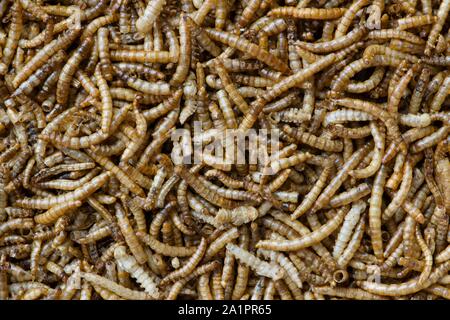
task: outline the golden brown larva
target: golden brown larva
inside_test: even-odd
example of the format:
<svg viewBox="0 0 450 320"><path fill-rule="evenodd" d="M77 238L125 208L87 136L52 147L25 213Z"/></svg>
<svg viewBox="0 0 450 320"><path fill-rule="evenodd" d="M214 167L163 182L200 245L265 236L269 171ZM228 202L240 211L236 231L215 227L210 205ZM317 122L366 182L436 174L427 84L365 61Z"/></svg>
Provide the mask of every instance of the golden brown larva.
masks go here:
<svg viewBox="0 0 450 320"><path fill-rule="evenodd" d="M233 299L429 299L448 298L449 246L449 132L448 95L450 84L448 45L445 27L450 1L384 1L380 0L320 1L222 0L78 1L50 4L39 0L0 1L0 96L4 106L0 111L0 299Z"/></svg>

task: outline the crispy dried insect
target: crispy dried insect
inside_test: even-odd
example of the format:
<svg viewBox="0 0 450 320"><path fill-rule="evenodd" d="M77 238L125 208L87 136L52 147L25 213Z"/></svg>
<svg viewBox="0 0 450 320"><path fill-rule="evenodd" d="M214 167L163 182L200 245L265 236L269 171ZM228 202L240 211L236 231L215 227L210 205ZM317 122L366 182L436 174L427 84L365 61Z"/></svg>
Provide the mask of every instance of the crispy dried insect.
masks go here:
<svg viewBox="0 0 450 320"><path fill-rule="evenodd" d="M315 202L326 183L330 174L333 169L332 162L328 162L324 167L321 174L315 183L313 187L309 193L304 197L302 202L294 211L291 216L292 220L297 219L309 210Z"/></svg>
<svg viewBox="0 0 450 320"><path fill-rule="evenodd" d="M237 259L242 263L246 265L255 270L256 274L263 276L268 277L274 280L280 280L284 275L284 270L279 266L277 264L265 262L246 250L239 247L231 243L226 245L226 249Z"/></svg>
<svg viewBox="0 0 450 320"><path fill-rule="evenodd" d="M61 71L57 84L56 98L58 103L62 105L65 105L68 99L69 89L73 76L82 60L88 55L92 47L92 37L87 37L80 45L74 53L73 53L64 66Z"/></svg>
<svg viewBox="0 0 450 320"><path fill-rule="evenodd" d="M314 53L319 53L323 54L328 53L339 50L345 48L354 43L358 41L367 33L367 29L364 26L356 28L346 35L335 39L330 41L317 43L310 43L298 41L297 40L296 44L305 49Z"/></svg>
<svg viewBox="0 0 450 320"><path fill-rule="evenodd" d="M58 38L46 45L24 65L20 71L16 75L12 81L12 85L16 88L25 80L36 70L46 63L47 60L57 52L62 49L66 48L79 36L80 30L76 28L70 30Z"/></svg>
<svg viewBox="0 0 450 320"><path fill-rule="evenodd" d="M114 257L117 261L118 265L131 275L134 279L135 278L137 283L144 288L145 292L151 296L155 299L159 299L161 294L156 284L154 279L140 266L134 257L127 254L125 246L120 246L114 249Z"/></svg>
<svg viewBox="0 0 450 320"><path fill-rule="evenodd" d="M425 55L430 56L432 52L435 48L435 44L440 33L442 29L449 12L450 8L450 2L445 0L443 1L442 1L439 7L438 11L436 15L437 19L433 25L433 26L428 36L425 51L424 50Z"/></svg>
<svg viewBox="0 0 450 320"><path fill-rule="evenodd" d="M360 9L361 9L369 4L369 0L357 0L359 1L354 1L350 7L345 11L336 28L335 37L335 39L337 39L344 36L349 28L353 19L354 19Z"/></svg>
<svg viewBox="0 0 450 320"><path fill-rule="evenodd" d="M93 285L97 285L106 289L112 292L125 299L138 300L148 300L152 297L143 292L132 290L128 288L122 286L116 283L116 282L92 273L81 272L80 275L82 277L93 284Z"/></svg>
<svg viewBox="0 0 450 320"><path fill-rule="evenodd" d="M336 260L340 257L344 250L351 237L353 230L356 226L362 214L366 210L366 203L360 200L354 203L352 207L345 217L341 228L337 236L335 244L333 248L333 256Z"/></svg>
<svg viewBox="0 0 450 320"><path fill-rule="evenodd" d="M220 223L229 223L236 226L239 226L255 220L259 216L258 211L256 208L249 206L241 206L243 207L238 207L232 210L220 209L215 217L216 220Z"/></svg>
<svg viewBox="0 0 450 320"><path fill-rule="evenodd" d="M324 9L320 8L306 8L284 7L279 7L271 10L268 14L269 16L278 17L289 17L299 19L325 20L330 20L339 18L346 12L346 8L328 8Z"/></svg>
<svg viewBox="0 0 450 320"><path fill-rule="evenodd" d="M112 173L104 172L94 178L83 186L71 192L70 192L55 196L51 196L44 198L24 198L16 201L16 205L20 207L26 208L43 209L49 209L54 206L65 203L68 201L74 201L81 200L86 198L104 185Z"/></svg>
<svg viewBox="0 0 450 320"><path fill-rule="evenodd" d="M13 2L14 3L11 8L11 21L9 27L8 36L5 44L3 49L3 53L2 62L8 67L13 59L22 31L23 27L23 19L22 6L19 0Z"/></svg>
<svg viewBox="0 0 450 320"><path fill-rule="evenodd" d="M328 185L322 192L314 205L311 209L312 214L313 213L327 205L337 190L348 176L350 171L357 166L362 159L369 151L372 145L373 144L369 143L362 148L355 152L346 162L341 168L334 178L330 181Z"/></svg>
<svg viewBox="0 0 450 320"><path fill-rule="evenodd" d="M195 251L196 247L184 247L172 246L165 244L150 236L149 235L138 232L137 235L140 239L152 249L158 253L164 254L166 256L179 256L177 257L191 256Z"/></svg>
<svg viewBox="0 0 450 320"><path fill-rule="evenodd" d="M271 54L267 51L250 42L243 37L239 37L233 34L225 32L207 28L205 30L210 38L216 41L219 41L236 49L248 54L252 57L262 62L275 69L284 73L288 71L287 65L275 56Z"/></svg>
<svg viewBox="0 0 450 320"><path fill-rule="evenodd" d="M338 211L334 217L321 227L310 234L304 237L294 240L276 241L266 240L262 240L257 243L257 248L260 248L278 251L296 251L310 246L319 242L326 237L336 230L343 220L348 211L348 207L344 206Z"/></svg>
<svg viewBox="0 0 450 320"><path fill-rule="evenodd" d="M336 54L332 53L311 64L292 75L285 78L267 90L263 96L263 98L267 103L273 100L277 97L291 88L298 86L313 75L318 72L331 65L336 59Z"/></svg>

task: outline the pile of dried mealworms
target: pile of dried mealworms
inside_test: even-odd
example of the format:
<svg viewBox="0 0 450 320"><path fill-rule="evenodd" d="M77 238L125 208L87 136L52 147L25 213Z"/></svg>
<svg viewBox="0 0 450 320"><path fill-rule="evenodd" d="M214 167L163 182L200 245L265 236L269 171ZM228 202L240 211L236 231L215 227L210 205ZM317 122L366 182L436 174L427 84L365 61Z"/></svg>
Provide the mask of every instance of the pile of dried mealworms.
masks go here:
<svg viewBox="0 0 450 320"><path fill-rule="evenodd" d="M450 0L284 0L68 0L62 1L0 0L0 299L360 299L450 299L450 174L449 151L450 33L448 19ZM258 145L266 146L266 157L254 164L249 160L253 145L244 143L244 162L236 159L238 138L266 130L272 138L257 137ZM216 146L221 142L232 155L224 162ZM197 161L174 161L178 154L184 160L197 155ZM203 132L191 138L197 125ZM173 139L174 133L181 134L180 142Z"/></svg>

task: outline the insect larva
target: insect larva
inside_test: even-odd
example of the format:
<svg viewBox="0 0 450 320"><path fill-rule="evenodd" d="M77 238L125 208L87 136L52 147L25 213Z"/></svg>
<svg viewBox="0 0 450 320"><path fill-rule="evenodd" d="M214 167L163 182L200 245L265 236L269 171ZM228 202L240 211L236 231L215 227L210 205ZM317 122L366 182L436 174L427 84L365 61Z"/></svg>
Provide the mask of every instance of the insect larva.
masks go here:
<svg viewBox="0 0 450 320"><path fill-rule="evenodd" d="M204 259L207 260L211 259L213 257L221 250L230 242L239 237L239 233L238 229L235 227L230 229L222 234L216 239L211 243L206 251Z"/></svg>
<svg viewBox="0 0 450 320"><path fill-rule="evenodd" d="M121 286L114 281L112 281L104 277L99 276L93 273L81 272L80 275L82 277L93 284L93 285L97 285L111 291L112 292L125 299L138 300L148 300L152 297L143 292L132 290L126 287Z"/></svg>
<svg viewBox="0 0 450 320"><path fill-rule="evenodd" d="M182 15L180 18L179 33L180 31L180 53L176 70L170 81L171 86L176 86L181 84L186 78L189 72L190 65L191 61L191 29L186 16Z"/></svg>
<svg viewBox="0 0 450 320"><path fill-rule="evenodd" d="M369 0L357 0L359 1L354 1L350 7L345 11L336 28L335 36L335 40L336 39L343 37L347 32L350 26L352 21L361 9L369 4Z"/></svg>
<svg viewBox="0 0 450 320"><path fill-rule="evenodd" d="M52 207L44 213L35 216L34 219L36 223L45 224L49 224L54 222L62 216L68 212L76 208L81 206L82 202L77 200L78 201L68 201L67 203L63 203L59 205Z"/></svg>
<svg viewBox="0 0 450 320"><path fill-rule="evenodd" d="M410 42L414 44L419 44L419 45L424 43L424 40L417 36L407 31L395 29L384 29L380 30L374 30L369 32L367 36L367 38L371 40L392 39L397 39L404 40Z"/></svg>
<svg viewBox="0 0 450 320"><path fill-rule="evenodd" d="M341 256L338 257L337 261L337 265L342 268L345 268L352 259L360 247L363 236L364 235L366 222L365 221L365 215L363 215L358 223L355 228L355 230L347 246L343 252Z"/></svg>
<svg viewBox="0 0 450 320"><path fill-rule="evenodd" d="M431 123L432 118L431 118L430 114L423 114L418 115L412 114L404 114L400 115L400 123L403 125L411 127L428 127Z"/></svg>
<svg viewBox="0 0 450 320"><path fill-rule="evenodd" d="M413 172L411 160L407 160L403 168L403 178L399 189L389 205L383 212L383 220L389 219L394 213L403 203L405 201L412 182L412 176Z"/></svg>
<svg viewBox="0 0 450 320"><path fill-rule="evenodd" d="M109 42L108 38L109 34L109 29L104 27L98 28L97 37L97 45L98 53L100 61L99 61L102 74L104 75L105 79L109 81L112 80L112 76L113 76L111 63L109 53Z"/></svg>
<svg viewBox="0 0 450 320"><path fill-rule="evenodd" d="M430 56L432 52L435 48L435 44L440 33L442 29L449 12L450 8L450 1L449 1L443 0L440 5L436 15L437 19L433 25L428 37L426 45L425 52L424 50L425 55Z"/></svg>
<svg viewBox="0 0 450 320"><path fill-rule="evenodd" d="M122 71L115 67L114 69L119 78L126 82L128 86L138 91L142 92L146 94L155 95L170 95L170 89L169 84L161 81L155 82L151 82L140 79L126 74Z"/></svg>
<svg viewBox="0 0 450 320"><path fill-rule="evenodd" d="M241 28L243 28L253 20L255 15L261 4L261 0L250 0L244 9L237 22L237 25Z"/></svg>
<svg viewBox="0 0 450 320"><path fill-rule="evenodd" d="M216 220L220 223L229 223L235 226L240 226L248 223L255 220L259 216L258 211L256 208L249 206L242 206L236 208L232 210L220 209L215 217Z"/></svg>
<svg viewBox="0 0 450 320"><path fill-rule="evenodd" d="M170 291L167 295L166 299L169 300L175 300L177 297L179 293L186 283L195 278L202 275L203 274L207 274L211 272L220 267L220 262L216 260L202 265L198 267L189 275L183 279L179 280L171 287Z"/></svg>
<svg viewBox="0 0 450 320"><path fill-rule="evenodd" d="M139 265L137 260L133 256L127 255L125 246L120 246L114 249L114 256L119 266L127 272L134 278L135 278L137 283L144 289L146 293L155 299L159 299L161 294L158 289L154 279Z"/></svg>
<svg viewBox="0 0 450 320"><path fill-rule="evenodd" d="M296 251L310 246L318 243L329 235L340 226L349 208L345 206L338 210L335 216L320 228L305 236L301 238L294 240L277 241L267 240L262 240L257 243L257 248L259 248L277 251Z"/></svg>
<svg viewBox="0 0 450 320"><path fill-rule="evenodd" d="M320 8L306 8L284 7L273 8L267 15L274 17L288 17L298 19L326 20L331 20L339 18L345 13L347 9L343 8L328 8L324 9Z"/></svg>
<svg viewBox="0 0 450 320"><path fill-rule="evenodd" d="M289 69L287 65L276 57L265 50L250 42L243 37L239 37L233 34L221 31L211 29L207 28L205 30L209 37L216 41L221 42L231 47L248 54L252 57L258 60L279 71L284 72L288 72Z"/></svg>
<svg viewBox="0 0 450 320"><path fill-rule="evenodd" d="M147 124L146 120L142 114L138 111L137 106L134 106L133 112L136 124L136 131L137 139L133 139L131 143L126 147L121 156L121 162L125 162L132 158L144 141L145 139L147 128ZM141 101L140 96L137 96L135 100L135 104L137 104Z"/></svg>
<svg viewBox="0 0 450 320"><path fill-rule="evenodd" d="M7 273L8 265L7 259L6 255L1 255L0 260L0 300L7 300L9 296L9 292L8 277Z"/></svg>
<svg viewBox="0 0 450 320"><path fill-rule="evenodd" d="M405 151L406 147L405 143L402 138L399 131L398 126L395 122L391 115L381 108L375 104L365 101L354 99L349 99L345 98L335 100L336 103L350 108L367 112L375 117L379 118L385 125L387 129L388 134L398 145L401 150Z"/></svg>
<svg viewBox="0 0 450 320"><path fill-rule="evenodd" d="M348 175L351 170L357 166L362 159L369 151L372 145L373 144L369 143L362 148L355 152L345 163L341 168L334 178L330 181L328 185L323 191L318 198L311 210L313 213L327 205L337 190L341 185Z"/></svg>
<svg viewBox="0 0 450 320"><path fill-rule="evenodd" d="M296 44L305 49L314 53L318 53L323 54L328 53L339 50L345 48L354 43L358 41L367 33L367 29L363 26L354 29L349 33L344 36L330 41L324 42L314 43L310 43L299 41L296 42Z"/></svg>
<svg viewBox="0 0 450 320"><path fill-rule="evenodd" d="M430 250L424 240L421 234L419 227L416 225L415 231L415 235L417 242L419 245L421 249L425 259L425 264L421 274L420 275L418 282L420 284L424 282L430 275L432 270L433 263L433 259L432 254Z"/></svg>
<svg viewBox="0 0 450 320"><path fill-rule="evenodd" d="M219 47L210 39L208 35L203 28L199 27L191 18L187 17L188 24L190 24L193 37L197 40L199 46L208 52L213 56L216 57L220 55L222 51L220 47Z"/></svg>
<svg viewBox="0 0 450 320"><path fill-rule="evenodd" d="M293 128L288 125L283 125L282 130L289 136L293 138L297 141L306 144L310 145L310 146L321 150L333 152L339 152L343 150L343 145L341 141L337 140L330 140L323 137L318 137L314 135L304 131L303 129L297 128Z"/></svg>
<svg viewBox="0 0 450 320"><path fill-rule="evenodd" d="M108 134L110 131L111 124L113 116L113 112L112 99L106 79L105 79L99 66L95 70L95 77L99 90L102 104L101 105L101 112L102 116L101 121L101 128L102 132Z"/></svg>
<svg viewBox="0 0 450 320"><path fill-rule="evenodd" d="M330 97L338 97L340 94L347 86L351 78L359 72L366 68L370 66L381 65L387 64L388 65L392 64L396 66L400 64L400 60L396 58L389 56L389 59L385 56L381 56L375 55L371 60L363 59L359 59L352 62L345 67L333 81L331 85L331 92L329 93Z"/></svg>
<svg viewBox="0 0 450 320"><path fill-rule="evenodd" d="M284 270L275 263L269 263L258 258L248 251L237 246L229 242L226 246L227 251L234 255L237 260L253 269L258 275L268 277L274 280L280 280L284 275Z"/></svg>
<svg viewBox="0 0 450 320"><path fill-rule="evenodd" d="M311 64L292 75L285 78L277 83L273 86L268 89L263 96L263 98L266 102L270 102L283 93L292 88L298 86L313 75L324 69L332 64L336 60L336 55L333 53L326 56Z"/></svg>
<svg viewBox="0 0 450 320"><path fill-rule="evenodd" d="M278 264L284 269L285 273L285 279L288 278L293 282L295 286L300 289L303 287L301 278L299 277L298 272L294 264L284 255L281 253L260 249L259 248L258 253L260 253L267 258L269 258L273 261ZM278 237L274 237L278 239L280 238Z"/></svg>
<svg viewBox="0 0 450 320"><path fill-rule="evenodd" d="M296 165L300 163L306 162L310 157L311 159L311 154L307 153L299 152L287 158L283 158L273 161L270 162L270 169L271 167L273 173L277 173L282 170Z"/></svg>
<svg viewBox="0 0 450 320"><path fill-rule="evenodd" d="M163 119L156 125L155 130L152 134L153 137L157 137L161 136L165 134L174 128L176 122L177 122L179 114L180 109L176 108L168 113L166 117Z"/></svg>
<svg viewBox="0 0 450 320"><path fill-rule="evenodd" d="M223 30L225 26L227 18L228 15L231 8L227 2L223 0L217 0L215 6L215 29L219 30Z"/></svg>
<svg viewBox="0 0 450 320"><path fill-rule="evenodd" d="M298 97L298 93L292 93L288 94L284 97L280 99L266 105L263 109L264 113L275 112L280 111L299 101Z"/></svg>
<svg viewBox="0 0 450 320"><path fill-rule="evenodd" d="M216 70L224 86L225 91L229 94L230 98L238 107L244 114L249 111L249 107L247 103L239 93L236 89L236 87L233 83L225 68L220 60L216 60ZM222 108L223 104L220 103L223 99L219 98L224 94L219 94L218 99L219 99L219 103Z"/></svg>
<svg viewBox="0 0 450 320"><path fill-rule="evenodd" d="M347 190L333 197L330 201L329 206L334 207L339 207L356 201L362 198L371 193L369 185L365 183L363 183L353 188Z"/></svg>
<svg viewBox="0 0 450 320"><path fill-rule="evenodd" d="M153 51L135 50L119 49L117 50L111 50L110 55L111 61L127 62L134 63L164 63L177 62L169 51Z"/></svg>
<svg viewBox="0 0 450 320"><path fill-rule="evenodd" d="M4 234L17 229L28 229L32 228L34 224L32 219L28 218L17 218L15 219L11 219L7 221L2 223L0 227L0 235L3 236L3 233Z"/></svg>
<svg viewBox="0 0 450 320"><path fill-rule="evenodd" d="M94 178L83 186L71 192L66 193L56 196L52 196L45 198L23 198L16 201L16 205L20 207L26 208L43 209L48 209L54 206L64 203L68 201L74 201L81 200L87 197L104 185L112 173L104 172Z"/></svg>
<svg viewBox="0 0 450 320"><path fill-rule="evenodd" d="M335 244L333 248L333 256L336 260L340 257L348 243L352 235L353 231L361 217L366 208L366 203L360 200L355 202L350 210L345 217L341 228L337 236Z"/></svg>
<svg viewBox="0 0 450 320"><path fill-rule="evenodd" d="M437 144L441 141L446 138L448 134L449 128L448 126L444 126L440 128L440 129L433 133L415 142L411 147L411 152L416 153L418 153L424 150Z"/></svg>
<svg viewBox="0 0 450 320"><path fill-rule="evenodd" d="M309 193L305 196L302 202L291 215L292 220L296 219L302 215L309 210L319 195L325 184L333 168L334 167L329 162L323 169L321 174L315 183L313 187Z"/></svg>
<svg viewBox="0 0 450 320"><path fill-rule="evenodd" d="M43 47L39 52L30 59L16 75L11 84L16 88L25 80L35 71L47 62L50 57L60 50L63 50L69 46L78 36L80 32L80 29L71 29L71 30L51 42Z"/></svg>
<svg viewBox="0 0 450 320"><path fill-rule="evenodd" d="M154 23L160 14L166 4L166 0L153 0L149 1L143 13L136 22L136 28L142 35L150 31L151 31L153 23Z"/></svg>
<svg viewBox="0 0 450 320"><path fill-rule="evenodd" d="M408 70L399 80L399 81L395 83L395 89L393 89L390 95L388 100L387 111L394 114L397 113L399 103L405 92L405 90L408 85L408 84L413 76L414 68L414 66Z"/></svg>
<svg viewBox="0 0 450 320"><path fill-rule="evenodd" d="M116 203L115 206L116 215L119 227L131 252L138 262L141 264L145 263L147 261L147 257L142 246L139 241L134 232L132 228L129 220L125 213L120 204Z"/></svg>
<svg viewBox="0 0 450 320"><path fill-rule="evenodd" d="M56 99L59 104L65 105L68 99L69 91L70 84L73 76L82 60L88 55L91 49L92 45L92 37L87 37L74 52L68 60L62 69L57 83Z"/></svg>
<svg viewBox="0 0 450 320"><path fill-rule="evenodd" d="M190 256L195 252L196 247L185 247L171 246L161 242L147 234L143 234L139 232L135 233L139 238L153 250L165 256L177 257L181 257Z"/></svg>
<svg viewBox="0 0 450 320"><path fill-rule="evenodd" d="M386 296L396 296L410 294L414 293L435 283L447 272L450 267L450 262L448 261L439 266L433 271L428 279L421 283L419 283L419 276L413 279L399 284L385 284L372 282L362 281L358 281L357 284L359 286L363 289L371 293Z"/></svg>
<svg viewBox="0 0 450 320"><path fill-rule="evenodd" d="M450 87L450 76L446 76L448 77L445 77L444 81L437 91L433 98L433 99L430 104L430 111L433 112L439 112L444 102L444 101L448 94L447 92Z"/></svg>
<svg viewBox="0 0 450 320"><path fill-rule="evenodd" d="M175 168L175 173L181 177L188 184L200 195L212 203L222 207L226 209L231 209L235 206L235 202L230 200L223 197L211 190L207 189L205 185L193 174L188 171L182 166L177 165Z"/></svg>
<svg viewBox="0 0 450 320"><path fill-rule="evenodd" d="M360 179L369 177L375 174L381 165L385 146L384 137L381 130L375 122L371 122L370 125L372 135L374 139L374 151L371 162L367 167L360 169L356 169L352 170L349 174L355 178Z"/></svg>
<svg viewBox="0 0 450 320"><path fill-rule="evenodd" d="M216 300L224 300L224 290L222 286L221 285L221 273L218 271L214 271L212 274L211 280L211 284L213 295L213 299Z"/></svg>
<svg viewBox="0 0 450 320"><path fill-rule="evenodd" d="M324 286L322 287L313 287L313 291L321 294L336 297L340 297L345 299L368 300L381 300L386 299L382 296L373 294L358 288L340 288L328 287Z"/></svg>
<svg viewBox="0 0 450 320"><path fill-rule="evenodd" d="M344 123L350 121L369 121L374 119L373 116L365 112L356 110L346 109L342 109L333 111L327 113L323 121L323 126L327 126L331 124Z"/></svg>
<svg viewBox="0 0 450 320"><path fill-rule="evenodd" d="M19 1L15 1L11 8L11 21L9 25L8 38L7 36L6 42L3 49L3 55L2 59L3 63L8 67L13 59L22 31L23 27L23 21L22 6Z"/></svg>
<svg viewBox="0 0 450 320"><path fill-rule="evenodd" d="M22 94L30 94L34 88L38 86L63 60L66 56L63 51L58 51L45 65L38 69L25 81L13 92L12 96L19 96Z"/></svg>
<svg viewBox="0 0 450 320"><path fill-rule="evenodd" d="M423 15L420 15L407 17L399 19L396 21L397 29L402 30L404 30L423 26L436 23L437 19L437 17L432 15L428 15L427 14Z"/></svg>
<svg viewBox="0 0 450 320"><path fill-rule="evenodd" d="M127 188L132 192L139 196L144 196L144 192L140 186L138 185L131 179L117 166L108 158L97 154L91 150L86 150L86 153L98 163L113 174L114 174L117 179Z"/></svg>
<svg viewBox="0 0 450 320"><path fill-rule="evenodd" d="M133 73L137 73L138 75L145 76L148 80L155 79L163 79L166 77L163 73L159 71L142 64L138 63L124 62L118 62L120 63L115 63L114 66L115 66L122 70L126 72Z"/></svg>

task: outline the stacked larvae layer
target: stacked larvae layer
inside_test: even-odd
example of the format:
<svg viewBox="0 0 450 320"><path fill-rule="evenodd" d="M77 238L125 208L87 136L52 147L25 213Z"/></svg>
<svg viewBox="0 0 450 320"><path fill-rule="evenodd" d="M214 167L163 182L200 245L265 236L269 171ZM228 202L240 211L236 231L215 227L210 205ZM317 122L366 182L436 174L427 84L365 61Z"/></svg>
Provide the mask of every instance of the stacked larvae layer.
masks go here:
<svg viewBox="0 0 450 320"><path fill-rule="evenodd" d="M0 0L0 299L26 300L171 299L195 300L428 299L450 299L450 170L449 153L450 59L449 0L352 0L72 0L62 1Z"/></svg>

